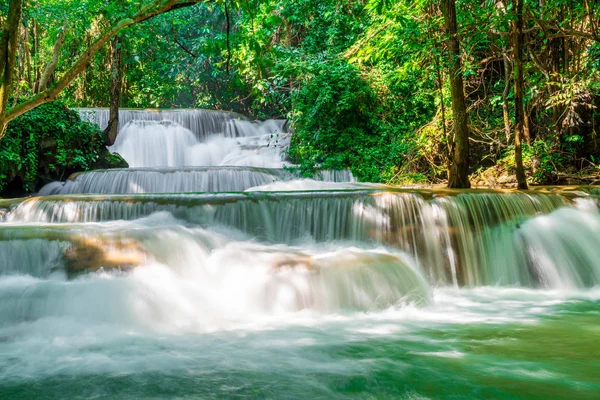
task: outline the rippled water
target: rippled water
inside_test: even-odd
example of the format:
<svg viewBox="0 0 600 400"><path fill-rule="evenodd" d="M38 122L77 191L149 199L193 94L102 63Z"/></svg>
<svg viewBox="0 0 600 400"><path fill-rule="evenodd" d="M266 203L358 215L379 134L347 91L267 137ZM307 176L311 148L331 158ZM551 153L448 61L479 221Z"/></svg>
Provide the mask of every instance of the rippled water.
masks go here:
<svg viewBox="0 0 600 400"><path fill-rule="evenodd" d="M344 312L325 314L309 311L257 318L223 327L202 324L177 330L172 325L152 328L136 325L125 319L108 317L93 322L84 316L86 311L93 313L106 308L107 298L98 293L91 303L72 305L81 312L78 316L54 316L2 327L0 331L0 396L28 398L91 398L95 397L142 398L222 398L232 397L255 398L474 398L596 398L600 389L599 363L600 357L600 295L599 291L557 292L516 289L480 288L471 290L435 289L433 304L425 307L390 308L374 312ZM94 286L126 286L136 279L140 285L159 277L164 271L148 269L129 277L94 276L62 284L89 293ZM0 286L4 292L10 287L17 292L32 291L46 283L27 278L4 279ZM149 296L154 289L145 287Z"/></svg>

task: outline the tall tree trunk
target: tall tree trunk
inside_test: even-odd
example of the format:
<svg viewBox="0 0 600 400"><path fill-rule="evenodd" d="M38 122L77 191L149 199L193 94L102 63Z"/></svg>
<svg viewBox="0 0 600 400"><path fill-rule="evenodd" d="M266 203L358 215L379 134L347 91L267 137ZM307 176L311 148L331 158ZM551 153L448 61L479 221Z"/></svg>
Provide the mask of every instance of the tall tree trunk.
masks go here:
<svg viewBox="0 0 600 400"><path fill-rule="evenodd" d="M528 187L523 165L522 154L522 140L524 132L525 119L524 108L523 89L524 85L523 72L523 20L523 0L514 0L514 8L517 14L516 20L512 22L512 34L514 67L514 82L515 114L515 133L514 137L515 149L515 160L516 174L518 185L518 189L526 190Z"/></svg>
<svg viewBox="0 0 600 400"><path fill-rule="evenodd" d="M113 145L116 139L118 133L119 119L119 109L122 90L122 77L123 73L122 62L122 37L119 35L114 38L111 43L111 72L110 95L110 115L108 125L105 131L105 140L107 145Z"/></svg>
<svg viewBox="0 0 600 400"><path fill-rule="evenodd" d="M450 157L450 172L449 176L448 187L453 188L470 188L470 183L468 178L469 166L469 132L462 74L462 65L460 55L460 45L458 35L455 0L442 0L442 11L444 18L444 24L447 38L446 40L448 49L449 61L449 77L451 88L452 104L454 127L453 153Z"/></svg>
<svg viewBox="0 0 600 400"><path fill-rule="evenodd" d="M21 20L23 0L11 0L9 6L8 15L4 25L0 34L0 126L0 140L4 135L9 120L3 111L7 109L10 94L12 91L18 47L18 36Z"/></svg>
<svg viewBox="0 0 600 400"><path fill-rule="evenodd" d="M34 94L38 92L38 89L40 77L40 67L38 57L39 59L39 27L36 21L34 19L33 26L33 48L32 55L33 59L34 77L34 81L33 92Z"/></svg>
<svg viewBox="0 0 600 400"><path fill-rule="evenodd" d="M56 41L54 45L52 58L47 65L38 83L37 92L41 92L47 89L47 85L55 71L58 64L60 52L66 36L66 27L63 28Z"/></svg>
<svg viewBox="0 0 600 400"><path fill-rule="evenodd" d="M531 137L530 120L531 110L529 110L524 106L524 127L523 131L524 137L525 140L528 145L531 145Z"/></svg>
<svg viewBox="0 0 600 400"><path fill-rule="evenodd" d="M505 81L505 87L502 94L503 102L503 116L505 133L506 139L506 143L509 144L511 136L511 127L508 98L510 93L510 88L512 69L511 63L507 55L505 53L503 56L504 65Z"/></svg>
<svg viewBox="0 0 600 400"><path fill-rule="evenodd" d="M24 33L24 41L26 61L26 69L27 83L30 90L33 88L32 65L31 59L32 53L31 55L30 36L30 29L23 25Z"/></svg>

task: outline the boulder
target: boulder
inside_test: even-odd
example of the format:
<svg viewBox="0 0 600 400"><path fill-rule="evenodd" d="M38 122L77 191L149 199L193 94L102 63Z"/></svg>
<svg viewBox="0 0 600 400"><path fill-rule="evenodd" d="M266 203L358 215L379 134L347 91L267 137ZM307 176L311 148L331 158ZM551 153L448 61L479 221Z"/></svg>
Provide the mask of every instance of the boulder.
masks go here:
<svg viewBox="0 0 600 400"><path fill-rule="evenodd" d="M69 276L77 275L82 273L93 272L100 270L116 270L127 271L146 264L149 258L148 254L138 242L130 238L110 238L88 237L80 237L72 240L71 244L64 254L64 265Z"/></svg>

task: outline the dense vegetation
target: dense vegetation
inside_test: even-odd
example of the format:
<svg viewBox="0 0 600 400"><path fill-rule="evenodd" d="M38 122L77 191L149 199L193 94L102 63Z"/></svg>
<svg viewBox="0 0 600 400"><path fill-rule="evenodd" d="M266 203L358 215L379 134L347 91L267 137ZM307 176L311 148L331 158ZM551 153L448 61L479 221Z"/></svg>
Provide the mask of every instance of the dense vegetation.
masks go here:
<svg viewBox="0 0 600 400"><path fill-rule="evenodd" d="M142 23L132 24L111 37L88 58L85 67L60 94L68 106L109 106L116 92L121 107L199 107L234 110L260 117L290 117L296 133L289 151L290 158L309 174L316 166L351 169L362 180L400 183L445 181L457 156L458 131L468 134L471 181L484 184L514 183L515 162L522 158L530 183L563 183L573 179L593 181L599 176L597 162L600 158L597 139L600 57L599 2L592 0L225 0L203 2L164 0L26 0L20 23L15 82L6 110L16 109L40 92L40 83L50 88L60 84L86 49L124 18L146 10L141 5L171 6ZM466 112L463 126L455 104L462 91ZM0 2L3 23L8 21L8 2ZM452 10L456 11L456 25L452 27ZM53 54L61 55L52 67Z"/></svg>
<svg viewBox="0 0 600 400"><path fill-rule="evenodd" d="M58 180L64 180L73 172L98 168L119 167L128 167L120 157L111 155L106 149L103 133L95 125L81 121L78 113L57 102L42 105L12 121L9 125L6 134L0 142L0 193L7 195L19 195L25 192L32 192L38 189L44 184Z"/></svg>

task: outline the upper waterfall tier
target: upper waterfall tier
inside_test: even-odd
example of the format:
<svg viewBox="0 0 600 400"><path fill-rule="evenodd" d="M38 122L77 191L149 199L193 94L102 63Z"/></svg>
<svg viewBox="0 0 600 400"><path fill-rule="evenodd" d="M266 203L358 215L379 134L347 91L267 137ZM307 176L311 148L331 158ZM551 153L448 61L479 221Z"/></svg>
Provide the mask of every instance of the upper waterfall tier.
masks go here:
<svg viewBox="0 0 600 400"><path fill-rule="evenodd" d="M192 109L180 110L120 110L119 131L114 144L108 150L121 154L130 167L168 167L213 166L225 165L232 166L250 166L268 168L280 168L287 164L285 160L285 150L289 144L290 135L287 131L287 120L251 121L235 113ZM102 129L108 124L109 113L108 109L77 109L82 118L98 124Z"/></svg>
<svg viewBox="0 0 600 400"><path fill-rule="evenodd" d="M136 121L128 122L119 133L113 146L109 147L110 151L118 153L127 161L130 167L169 167L214 166L224 165L233 166L250 166L268 168L280 168L284 166L284 152L289 142L289 135L278 130L276 124L264 123L249 123L245 136L235 137L230 137L224 134L216 134L199 139L188 129L172 121Z"/></svg>
<svg viewBox="0 0 600 400"><path fill-rule="evenodd" d="M214 135L224 135L228 137L253 136L270 131L277 130L281 132L285 131L286 120L270 120L263 123L254 123L242 115L230 112L194 109L150 110L120 109L119 114L119 131L132 121L171 121L193 132L199 140L205 140ZM109 119L109 109L103 108L77 108L81 118L97 124L102 130L107 127Z"/></svg>
<svg viewBox="0 0 600 400"><path fill-rule="evenodd" d="M109 147L110 151L120 154L128 163L129 169L98 170L75 174L65 182L53 182L40 189L40 195L67 194L119 194L164 193L235 192L249 190L298 190L322 188L330 188L325 182L344 183L355 182L350 171L318 171L311 180L299 180L299 176L282 168L292 166L286 159L286 149L290 142L291 133L286 132L286 120L250 121L234 113L191 109L158 111L138 110L120 110L120 130L113 145ZM109 115L107 109L77 109L82 117L105 127ZM290 182L285 185L271 186L283 181ZM350 184L343 188L354 188ZM338 190L342 185L335 185Z"/></svg>

